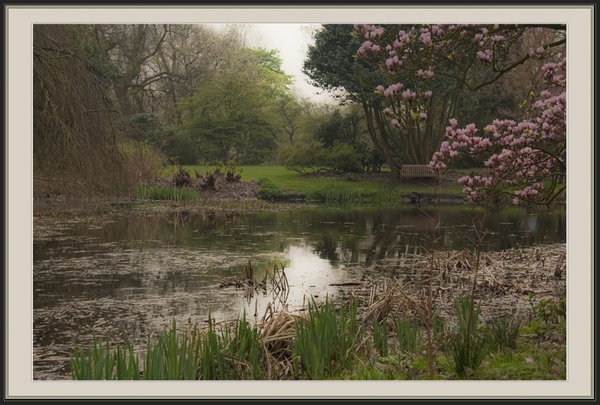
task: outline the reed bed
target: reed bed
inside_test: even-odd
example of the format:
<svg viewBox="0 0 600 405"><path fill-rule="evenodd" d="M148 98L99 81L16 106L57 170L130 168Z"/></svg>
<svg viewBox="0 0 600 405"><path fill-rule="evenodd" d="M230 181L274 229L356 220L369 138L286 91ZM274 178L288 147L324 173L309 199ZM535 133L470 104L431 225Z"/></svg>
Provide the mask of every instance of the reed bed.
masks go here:
<svg viewBox="0 0 600 405"><path fill-rule="evenodd" d="M559 286L564 285L565 261L562 250L510 250L484 256L482 277L476 291L477 306L470 320L471 328L467 327L470 302L469 290L472 256L469 251L436 253L433 285L435 293L434 314L428 317L425 286L417 280L380 279L362 283L340 283L340 287L350 290L335 301L327 296L322 303L309 296L307 308L292 310L285 304L285 295L290 289L283 265L267 270L262 281L253 280L257 273L248 260L238 279L219 279L222 288L230 286L270 290L274 298L281 297L282 306L269 304L261 318L256 313L252 323L244 315L231 323L216 324L209 314L208 324L202 330L196 323L178 334L176 321L156 335L148 337L145 354L137 353L124 332L123 342L116 344L107 337L104 343L95 337L90 349L75 348L70 357L72 379L159 380L177 379L212 380L318 380L348 378L421 378L417 367L427 345L425 337L426 322L431 321L437 369L441 378L467 379L479 375L484 360L492 350L515 350L522 339L536 339L538 345L565 322L566 313ZM528 319L515 316L515 309L526 310L510 293L516 291L518 297L527 296ZM404 263L410 261L417 269L422 259L408 254L398 259ZM512 305L513 309L502 314L491 311L505 305ZM381 365L387 359L394 359L395 366ZM482 317L485 311L489 317L486 321ZM553 371L560 376L564 371Z"/></svg>
<svg viewBox="0 0 600 405"><path fill-rule="evenodd" d="M133 188L133 194L137 197L144 200L163 200L179 202L196 201L198 197L195 190L186 188L170 187L154 187L142 185Z"/></svg>
<svg viewBox="0 0 600 405"><path fill-rule="evenodd" d="M337 186L327 187L317 190L311 190L306 193L306 199L310 201L316 201L328 203L337 203L346 204L361 198L363 195L360 191L348 186Z"/></svg>

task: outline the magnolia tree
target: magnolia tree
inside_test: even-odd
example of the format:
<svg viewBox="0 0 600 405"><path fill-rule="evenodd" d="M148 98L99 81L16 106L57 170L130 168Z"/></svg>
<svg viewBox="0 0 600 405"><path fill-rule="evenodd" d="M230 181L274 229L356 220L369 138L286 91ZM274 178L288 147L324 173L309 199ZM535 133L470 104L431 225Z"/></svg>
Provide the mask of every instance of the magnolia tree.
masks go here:
<svg viewBox="0 0 600 405"><path fill-rule="evenodd" d="M452 118L445 134L447 140L442 143L439 151L434 154L430 165L436 173L441 173L461 154L467 154L475 158L482 158L488 171L487 176L464 176L457 181L464 186L463 192L472 203L491 198L501 193L514 194L513 203L517 205L524 203L549 203L565 190L565 186L559 185L565 171L566 129L566 108L565 75L566 59L559 63L550 63L543 66L544 76L550 87L555 86L563 90L555 96L549 89L542 92L539 99L532 104L531 117L520 121L497 119L483 129L483 136L477 136L478 130L474 123L460 129L456 120Z"/></svg>
<svg viewBox="0 0 600 405"><path fill-rule="evenodd" d="M524 49L524 33L541 27L486 25L426 25L392 33L374 25L360 24L355 26L355 35L365 40L357 52L357 58L375 64L401 80L387 87L379 86L375 90L387 103L386 114L391 124L404 134L408 142L417 143L430 152L430 166L439 175L461 157L467 156L482 161L488 172L482 176L464 176L459 181L467 198L474 203L495 197L503 193L512 194L514 204L531 203L544 204L552 201L566 189L560 181L565 170L566 126L566 60L562 54L562 61L543 64L542 71L547 88L539 94L530 93L533 102L527 116L519 122L509 119L496 119L480 131L473 122L461 128L456 117L460 112L460 98L456 97L460 90L476 91L494 83L505 74L531 60L555 60L564 50L565 39L561 27L551 26L549 30L556 30L557 35L551 34L548 41L532 49ZM419 136L427 131L434 132L432 136Z"/></svg>

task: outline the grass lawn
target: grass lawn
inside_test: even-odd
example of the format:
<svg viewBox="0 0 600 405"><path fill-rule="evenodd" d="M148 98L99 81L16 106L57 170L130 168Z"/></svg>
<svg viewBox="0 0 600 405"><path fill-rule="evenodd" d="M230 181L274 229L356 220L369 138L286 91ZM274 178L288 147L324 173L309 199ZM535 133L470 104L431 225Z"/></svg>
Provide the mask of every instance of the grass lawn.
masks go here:
<svg viewBox="0 0 600 405"><path fill-rule="evenodd" d="M261 179L267 178L275 185L284 190L307 195L334 189L350 189L354 195L369 197L377 196L388 201L407 196L414 192L418 192L422 194L434 193L436 184L435 179L411 179L400 182L387 175L390 171L368 175L362 175L358 178L351 176L307 176L281 166L272 166L256 165L254 166L236 166L236 171L242 174L241 181L248 182L253 180L257 182ZM443 181L440 192L457 195L461 195L462 187L453 181ZM187 171L194 177L195 170L203 174L216 168L212 166L184 166ZM167 167L161 171L161 177L170 177L173 173L173 167Z"/></svg>

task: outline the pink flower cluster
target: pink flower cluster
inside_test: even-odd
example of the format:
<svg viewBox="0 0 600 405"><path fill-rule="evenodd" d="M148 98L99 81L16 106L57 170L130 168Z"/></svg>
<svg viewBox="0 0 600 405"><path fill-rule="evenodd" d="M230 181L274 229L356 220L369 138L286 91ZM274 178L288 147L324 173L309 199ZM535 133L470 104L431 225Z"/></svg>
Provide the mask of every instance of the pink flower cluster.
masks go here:
<svg viewBox="0 0 600 405"><path fill-rule="evenodd" d="M465 194L471 201L476 202L501 189L514 191L515 203L535 199L544 194L542 181L557 175L564 166L560 157L566 146L566 58L559 63L549 63L543 66L544 78L549 86L547 90L540 93L536 101L531 105L530 118L519 122L508 120L495 120L480 132L473 123L461 129L455 119L450 119L450 124L445 130L446 139L431 159L430 166L438 173L444 171L455 161L464 155L480 160L489 171L488 176L461 179ZM403 83L396 83L386 88L378 86L376 92L380 93L391 105L385 112L394 128L403 129L418 128L418 121L427 119L433 93L428 89L429 83L439 73L449 74L442 66L455 65L462 57L469 56L484 65L496 64L504 60L514 39L521 35L523 29L517 25L447 24L431 24L398 31L396 38L392 38L389 43L383 43L384 29L374 25L360 24L355 26L355 35L365 40L357 52L357 56L370 62L381 63L384 69L393 74L407 68L415 69L415 76L424 82L413 89L407 89ZM552 54L550 45L544 45L531 50L528 57L543 60Z"/></svg>
<svg viewBox="0 0 600 405"><path fill-rule="evenodd" d="M489 177L465 176L459 180L459 184L464 185L463 192L471 202L477 202L493 191L496 192L503 186L515 188L513 203L520 204L525 201L533 201L543 193L543 180L557 174L563 162L561 156L566 146L566 94L564 90L554 97L549 90L540 94L541 98L532 105L532 118L517 122L510 120L495 120L484 128L485 137L477 136L478 129L472 123L463 128L457 128L458 124L454 118L446 128L446 139L432 158L430 166L437 173L442 173L457 159L462 155L483 159L483 164L490 170ZM544 70L554 84L563 85L562 76L567 63L563 60L560 64L547 64ZM561 79L555 80L558 75Z"/></svg>
<svg viewBox="0 0 600 405"><path fill-rule="evenodd" d="M489 64L493 61L493 52L502 50L507 38L518 34L518 28L514 26L501 28L497 25L465 24L432 24L424 25L419 28L413 27L408 31L400 30L394 42L389 44L382 44L378 42L383 38L384 28L369 24L355 24L355 35L366 40L357 51L357 55L362 58L367 58L376 54L384 48L387 53L386 66L389 71L399 70L406 66L408 58L412 58L415 50L431 52L431 60L439 60L439 54L449 51L445 54L452 54L452 48L457 42L474 41L478 48L477 57L481 63ZM425 74L433 78L433 71L431 67ZM542 57L537 51L532 51L531 55ZM434 55L434 51L438 56Z"/></svg>
<svg viewBox="0 0 600 405"><path fill-rule="evenodd" d="M434 73L430 68L429 70L425 70L419 69L416 74L416 77L422 79L426 79L428 80L433 78L434 77Z"/></svg>
<svg viewBox="0 0 600 405"><path fill-rule="evenodd" d="M381 46L372 42L379 39L384 34L385 30L384 28L373 25L367 24L355 24L355 32L359 38L365 39L365 41L362 45L357 52L357 55L364 58L371 54L376 54L381 50Z"/></svg>

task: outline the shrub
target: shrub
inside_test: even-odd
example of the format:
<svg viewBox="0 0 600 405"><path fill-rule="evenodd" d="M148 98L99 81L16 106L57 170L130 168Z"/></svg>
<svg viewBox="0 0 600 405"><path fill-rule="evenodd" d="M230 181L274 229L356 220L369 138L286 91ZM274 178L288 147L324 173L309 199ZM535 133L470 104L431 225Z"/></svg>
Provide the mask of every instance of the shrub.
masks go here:
<svg viewBox="0 0 600 405"><path fill-rule="evenodd" d="M259 188L258 194L261 199L270 200L278 200L282 199L284 195L283 191L268 178L262 178L258 180Z"/></svg>
<svg viewBox="0 0 600 405"><path fill-rule="evenodd" d="M119 144L119 149L123 157L124 165L123 176L128 179L128 184L132 185L155 180L158 176L160 169L165 166L165 156L157 149L153 146L144 142L130 141Z"/></svg>
<svg viewBox="0 0 600 405"><path fill-rule="evenodd" d="M197 164L201 156L198 146L194 141L185 135L175 134L164 139L161 144L162 151L168 156L176 156L180 165L193 165Z"/></svg>
<svg viewBox="0 0 600 405"><path fill-rule="evenodd" d="M321 142L315 141L306 142L285 146L280 151L280 159L286 168L302 173L316 172L325 166L326 158L327 160L326 150Z"/></svg>
<svg viewBox="0 0 600 405"><path fill-rule="evenodd" d="M327 153L322 165L326 167L331 171L345 173L357 173L362 171L362 164L359 156L355 149L350 145L338 143L336 142L333 146Z"/></svg>

